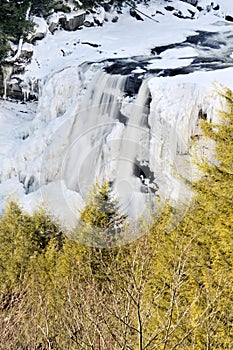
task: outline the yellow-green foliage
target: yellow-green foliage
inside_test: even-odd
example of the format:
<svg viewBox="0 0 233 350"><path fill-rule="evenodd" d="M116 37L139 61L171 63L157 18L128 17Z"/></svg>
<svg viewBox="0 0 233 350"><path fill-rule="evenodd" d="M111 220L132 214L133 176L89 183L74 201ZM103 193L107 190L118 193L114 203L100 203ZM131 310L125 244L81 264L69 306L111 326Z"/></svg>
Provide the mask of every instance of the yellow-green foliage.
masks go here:
<svg viewBox="0 0 233 350"><path fill-rule="evenodd" d="M10 202L7 206L4 214L0 221L0 277L1 283L9 285L23 281L24 278L30 264L30 259L45 251L50 241L54 241L58 249L61 248L63 239L62 234L58 227L43 210L35 211L32 216L22 211L18 204L14 202Z"/></svg>
<svg viewBox="0 0 233 350"><path fill-rule="evenodd" d="M92 188L87 198L85 207L80 213L81 219L76 231L76 238L84 244L87 245L99 247L103 247L115 245L120 238L120 233L121 229L119 227L124 223L126 216L120 213L118 200L113 194L111 189L110 182L106 181L101 185L97 183Z"/></svg>
<svg viewBox="0 0 233 350"><path fill-rule="evenodd" d="M225 93L228 108L228 112L223 113L221 125L215 125L203 122L203 131L216 142L216 158L199 164L203 172L201 180L194 184L195 197L192 206L177 228L167 230L173 208L166 207L149 231L145 232L146 224L137 224L141 237L130 244L113 246L109 229L115 227L116 222L124 221L125 217L120 215L117 201L112 199L109 183L94 188L87 200L86 206L81 213L81 221L71 237L65 237L60 230L42 210L38 211L31 216L25 213L14 203L9 204L0 222L0 349L14 350L19 348L31 350L38 348L44 349L111 350L189 350L233 350L233 236L233 208L232 204L233 188L233 94L227 89ZM125 226L118 226L117 235L124 236Z"/></svg>

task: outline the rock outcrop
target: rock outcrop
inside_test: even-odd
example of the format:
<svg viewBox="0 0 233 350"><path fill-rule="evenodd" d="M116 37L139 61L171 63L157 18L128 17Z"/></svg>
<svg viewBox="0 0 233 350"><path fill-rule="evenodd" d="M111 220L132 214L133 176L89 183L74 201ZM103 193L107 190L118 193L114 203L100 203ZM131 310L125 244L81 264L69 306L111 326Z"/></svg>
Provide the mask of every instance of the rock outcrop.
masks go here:
<svg viewBox="0 0 233 350"><path fill-rule="evenodd" d="M36 40L40 40L44 38L46 36L47 32L47 26L46 21L42 18L38 17L34 17L33 20L34 24L35 24L33 32L29 33L28 37L28 41L33 44Z"/></svg>
<svg viewBox="0 0 233 350"><path fill-rule="evenodd" d="M86 13L87 12L83 10L79 10L68 14L61 13L57 13L51 16L48 23L49 25L49 29L51 33L55 33L53 32L60 27L66 30L70 31L74 31L76 30L84 24Z"/></svg>
<svg viewBox="0 0 233 350"><path fill-rule="evenodd" d="M198 2L198 0L180 0L182 1L190 4L194 6L197 6Z"/></svg>

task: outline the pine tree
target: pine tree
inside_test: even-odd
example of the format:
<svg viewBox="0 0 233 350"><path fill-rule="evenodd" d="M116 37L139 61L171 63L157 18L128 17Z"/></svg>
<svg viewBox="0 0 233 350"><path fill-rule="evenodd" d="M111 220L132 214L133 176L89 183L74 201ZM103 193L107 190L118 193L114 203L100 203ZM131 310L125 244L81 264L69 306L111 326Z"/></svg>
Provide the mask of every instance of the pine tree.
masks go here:
<svg viewBox="0 0 233 350"><path fill-rule="evenodd" d="M120 213L119 204L118 200L114 196L111 189L110 182L106 181L101 185L97 183L91 190L87 198L85 207L80 213L80 223L78 229L81 235L78 237L82 243L95 247L110 247L117 244L121 238L121 234L124 223L126 219L126 215Z"/></svg>
<svg viewBox="0 0 233 350"><path fill-rule="evenodd" d="M29 270L30 260L32 256L40 254L44 252L52 241L53 241L58 250L62 247L64 236L58 225L51 220L44 210L37 210L31 215L23 211L18 204L14 202L10 202L7 206L4 214L0 221L0 281L9 285L11 284L18 283L26 276Z"/></svg>
<svg viewBox="0 0 233 350"><path fill-rule="evenodd" d="M26 19L26 14L27 10L31 4L29 0L21 0L23 1L15 0L1 0L0 23L0 32L6 35L9 35L15 37L17 41L21 36L26 34L31 26L31 22Z"/></svg>

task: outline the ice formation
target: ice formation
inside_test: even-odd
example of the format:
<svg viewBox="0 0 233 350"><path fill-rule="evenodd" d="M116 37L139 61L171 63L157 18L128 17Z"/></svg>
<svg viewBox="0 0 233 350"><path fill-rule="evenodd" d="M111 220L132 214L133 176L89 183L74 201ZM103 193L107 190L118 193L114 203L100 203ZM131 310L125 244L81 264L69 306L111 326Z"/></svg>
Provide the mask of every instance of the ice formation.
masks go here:
<svg viewBox="0 0 233 350"><path fill-rule="evenodd" d="M17 152L6 158L0 176L2 182L11 181L20 188L21 198L27 207L39 201L45 204L68 225L74 225L78 216L78 211L82 206L86 195L92 183L109 179L115 192L119 195L122 209L134 218L147 210L148 206L155 206L157 196L175 203L188 201L190 194L186 185L192 176L192 167L189 154L191 134L195 133L199 116L213 118L217 109L216 94L209 88L190 82L182 82L168 78L155 78L149 75L139 75L141 82L137 93L129 94L127 90L129 75L111 74L106 72L104 63L84 64L80 66L71 66L52 74L43 85L36 114L23 125L22 130L17 129L19 139Z"/></svg>

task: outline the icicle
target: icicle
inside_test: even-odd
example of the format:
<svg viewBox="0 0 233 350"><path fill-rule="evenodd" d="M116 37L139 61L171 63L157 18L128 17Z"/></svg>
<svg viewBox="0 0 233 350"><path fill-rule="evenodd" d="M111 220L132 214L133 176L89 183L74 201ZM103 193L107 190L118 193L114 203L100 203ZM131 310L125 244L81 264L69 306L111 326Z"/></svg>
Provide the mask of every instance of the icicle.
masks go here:
<svg viewBox="0 0 233 350"><path fill-rule="evenodd" d="M2 66L3 76L3 89L4 87L3 99L6 99L7 97L7 83L9 80L13 70L13 66L11 65L4 65Z"/></svg>

